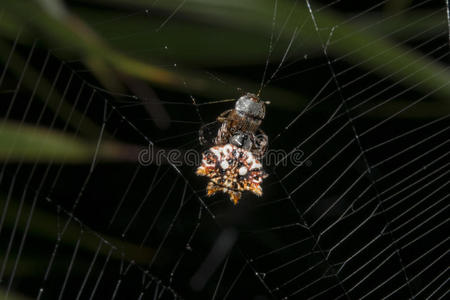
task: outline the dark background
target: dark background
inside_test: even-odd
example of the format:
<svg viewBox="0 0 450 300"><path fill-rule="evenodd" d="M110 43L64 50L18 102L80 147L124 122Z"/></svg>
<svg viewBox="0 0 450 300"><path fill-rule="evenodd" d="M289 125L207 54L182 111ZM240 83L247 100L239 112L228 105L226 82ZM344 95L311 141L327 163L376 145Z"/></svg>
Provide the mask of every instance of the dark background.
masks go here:
<svg viewBox="0 0 450 300"><path fill-rule="evenodd" d="M122 298L167 299L224 299L338 298L384 297L395 291L397 298L446 293L438 287L443 281L445 247L444 232L448 176L448 85L438 85L448 79L448 24L445 18L445 3L436 1L373 1L312 2L320 37L303 2L280 1L266 80L277 72L260 96L271 103L262 127L269 136L270 148L289 152L298 147L305 159L301 166L268 164L262 199L247 193L235 208L222 193L211 198L205 196L206 179L195 176L195 166L139 165L137 153L153 143L155 148L204 151L197 142L198 128L233 106L233 102L211 103L258 91L268 55L273 2L242 2L249 7L187 2L165 23L180 2L155 3L70 1L64 4L69 14L55 14L51 8L38 6L35 18L25 18L35 8L25 2L7 2L1 6L3 14L2 46L1 111L5 124L24 124L18 132L2 127L1 218L0 229L1 289L13 299L29 298L54 299ZM77 143L61 148L64 153L86 149L75 158L52 152L51 143L40 144L27 136L27 127L51 128L49 135L31 131L39 139L61 139L60 132ZM376 61L381 58L390 65L404 66L389 46L394 46L412 61L410 76L391 73ZM123 65L105 49L112 49L149 66L147 74L131 63ZM150 66L171 72L178 77L166 85L161 74L151 75ZM432 78L420 77L434 72L435 65L444 71ZM288 19L289 13L308 16L305 20ZM321 48L333 31L326 54ZM194 277L203 285L199 289L191 286ZM387 52L370 53L382 46ZM289 46L282 68L277 69ZM330 22L338 27L321 26ZM76 110L84 119L76 119Z"/></svg>

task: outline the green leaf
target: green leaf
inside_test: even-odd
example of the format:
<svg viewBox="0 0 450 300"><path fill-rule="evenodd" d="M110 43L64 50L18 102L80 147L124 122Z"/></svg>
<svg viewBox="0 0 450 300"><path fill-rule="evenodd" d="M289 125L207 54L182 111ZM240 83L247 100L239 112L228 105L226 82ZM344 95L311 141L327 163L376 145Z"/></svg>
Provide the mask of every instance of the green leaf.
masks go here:
<svg viewBox="0 0 450 300"><path fill-rule="evenodd" d="M137 155L133 157L130 153L136 153L139 149L133 146L125 145L109 141L103 141L97 145L97 141L88 142L61 132L47 128L33 126L25 124L1 120L0 131L0 161L16 162L19 161L32 162L81 163L91 163L94 159L112 161L118 161L129 160L131 156L135 162Z"/></svg>
<svg viewBox="0 0 450 300"><path fill-rule="evenodd" d="M123 258L122 254L131 257L138 263L145 263L151 260L154 253L154 249L147 247L142 247L102 233L101 236L95 232L80 223L77 219L73 218L61 236L61 243L74 247L80 238L80 249L84 250L90 253L96 253L99 243L103 241L103 245L100 249L99 254L103 256L108 256L111 249L114 249L111 253L112 258L119 259ZM29 213L32 213L32 222L28 229L28 234L54 243L58 235L57 216L42 210L36 206L33 210L29 204L23 203L21 207L21 214L18 214L19 205L16 199L7 199L0 194L0 207L6 210L5 226L13 227L18 217L18 229L22 231L26 230ZM8 203L7 207L4 206ZM65 212L60 213L65 214Z"/></svg>

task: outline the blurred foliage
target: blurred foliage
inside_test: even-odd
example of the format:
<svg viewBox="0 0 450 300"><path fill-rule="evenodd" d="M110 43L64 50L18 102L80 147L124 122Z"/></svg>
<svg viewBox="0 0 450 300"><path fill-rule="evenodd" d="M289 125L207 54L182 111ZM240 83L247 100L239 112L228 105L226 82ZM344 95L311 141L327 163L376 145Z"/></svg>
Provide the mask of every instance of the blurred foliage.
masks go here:
<svg viewBox="0 0 450 300"><path fill-rule="evenodd" d="M0 126L0 160L11 162L15 162L19 161L26 162L34 162L38 161L42 163L49 162L80 163L90 163L97 160L104 161L109 161L126 160L134 156L129 153L136 154L139 149L134 147L108 141L104 141L97 146L97 143L90 143L77 139L62 132L45 128L40 128L13 122L6 122Z"/></svg>
<svg viewBox="0 0 450 300"><path fill-rule="evenodd" d="M82 58L103 83L118 81L110 78L116 71L149 81L153 84L185 92L185 80L193 93L222 98L228 88L220 84L205 80L202 74L192 69L178 69L170 71L160 66L167 64L157 55L127 55L134 49L154 49L161 41L155 42L153 34L146 39L124 38L131 33L157 29L163 32L164 40L177 50L173 59L187 65L194 64L207 66L248 64L260 62L267 56L268 33L272 30L273 1L241 0L227 0L215 1L203 0L189 1L188 5L184 5L177 14L193 22L187 22L173 17L168 21L167 16L176 10L181 1L157 1L149 7L148 1L130 1L85 1L90 5L97 4L101 7L83 7L75 6L69 11L58 1L42 1L6 0L1 4L5 12L0 29L2 35L11 38L22 28L22 24L29 23L25 33L31 45L36 32L56 47L62 58L69 58L72 54ZM303 50L311 49L317 53L322 53L322 46L328 38L339 41L327 50L333 57L342 56L350 63L383 76L391 76L409 86L421 83L418 87L425 93L438 89L436 93L443 99L449 99L450 87L441 85L450 81L450 72L443 66L397 43L385 35L394 29L403 26L415 31L432 29L441 33L446 28L444 10L432 18L417 19L417 12L396 18L394 22L376 26L370 31L360 31L361 21L344 23L345 17L329 9L315 16L317 24L326 29L322 37L318 38L308 9L304 3L298 3L293 11L292 1L278 1L277 14L290 16L282 27L274 27L274 36L278 38L280 45L272 56L273 61L280 60L296 28L302 27L299 33ZM263 92L267 98L276 99L275 105L291 109L294 103L303 103L305 99L288 91L269 87ZM113 8L127 7L136 10L156 11L166 16L161 20L140 15L117 22L110 22L101 30L95 30L103 21L124 17ZM240 78L230 78L220 77L232 86L239 86L244 90L257 90L259 84ZM366 23L370 23L375 16L368 15ZM434 80L426 80L437 74ZM299 25L299 19L305 21Z"/></svg>
<svg viewBox="0 0 450 300"><path fill-rule="evenodd" d="M81 57L87 66L106 87L115 90L123 90L120 73L145 80L154 85L185 92L187 85L191 93L212 97L222 97L229 94L229 86L238 86L243 90L258 90L259 83L223 75L219 77L229 85L206 79L204 73L192 68L165 68L164 56L157 53L141 53L135 49L156 49L163 41L178 50L171 52L171 58L185 66L202 66L207 67L248 65L261 63L268 55L268 33L272 32L281 46L275 48L271 56L271 61L280 61L295 31L301 26L299 31L302 47L292 50L294 55L306 51L320 55L326 39L337 40L327 51L333 57L341 56L350 63L384 77L388 77L425 94L434 92L441 101L418 103L421 109L406 116L417 118L443 115L450 111L448 100L450 96L450 73L446 67L390 39L387 33L402 34L424 31L431 35L445 30L444 11L438 11L433 18L426 17L428 12L408 12L397 18L372 26L371 30L362 32L359 28L364 24L372 24L378 16L369 14L352 22L344 22L345 16L330 9L323 11L315 17L320 27L328 30L319 38L307 6L303 3L295 4L295 10L291 1L283 0L277 2L277 15L290 15L282 27L272 27L273 1L239 0L223 0L219 1L195 0L178 8L180 1L171 0L157 1L149 6L147 1L135 0L131 1L117 0L75 1L68 7L61 1L40 1L6 0L1 2L0 34L5 39L14 40L20 31L19 43L34 44L36 35L56 47L56 53L64 60ZM40 82L36 92L38 98L54 111L58 108L60 118L79 125L83 115L64 102L58 107L59 99L64 98L55 91L46 99L52 83L38 75L39 71L30 66L23 80L30 91L39 77ZM306 97L287 89L268 85L263 94L268 99L274 99L272 106L281 109L292 109L306 103ZM4 64L9 61L8 70L19 78L26 61L17 53L9 54L9 47L0 39L0 56ZM152 18L141 13L131 18L122 18L120 22L108 22L102 27L102 20L115 20L124 16L115 8L122 8L164 16ZM81 134L95 140L101 129L87 118L82 123ZM381 112L385 111L387 116L400 105L394 102L386 105ZM147 31L150 27L149 38L135 38L131 33ZM396 5L387 5L386 12L395 13ZM4 148L1 153L17 153L12 149ZM6 134L5 128L1 133L9 137L17 133ZM67 155L73 154L74 148L68 148ZM401 9L408 2L397 3ZM18 155L25 155L19 147ZM183 18L173 17L174 12ZM403 27L409 30L392 30ZM163 35L164 41L156 40ZM380 110L373 115L379 116Z"/></svg>
<svg viewBox="0 0 450 300"><path fill-rule="evenodd" d="M25 300L32 299L21 295L17 293L11 293L11 291L8 295L8 299L11 300ZM0 290L0 299L6 299L6 292L2 290Z"/></svg>
<svg viewBox="0 0 450 300"><path fill-rule="evenodd" d="M62 243L74 247L80 236L82 236L79 246L80 250L92 253L96 252L99 245L99 239L105 244L113 244L116 250L120 248L120 251L115 251L111 252L111 256L116 259L122 259L122 253L125 253L138 263L144 263L149 261L153 257L154 250L147 247L138 246L116 238L108 236L103 234L100 238L84 225L81 225L74 216L72 222L69 222L63 233L58 232L57 219L54 214L41 210L26 204L18 205L18 201L10 201L5 197L0 196L0 207L8 206L8 213L5 219L6 224L12 228L17 221L18 230L22 232L29 226L29 234L40 239L52 241L59 235ZM100 247L99 255L107 257L110 251L108 247ZM29 212L34 216L31 225L27 224L28 218L28 214L22 212ZM7 270L8 273L12 268L11 264ZM27 270L31 270L34 268L21 268ZM58 209L63 209L59 206Z"/></svg>
<svg viewBox="0 0 450 300"><path fill-rule="evenodd" d="M420 102L417 111L404 113L403 117L417 118L444 115L450 111L448 100L450 96L450 72L446 67L403 45L398 45L387 33L408 35L412 32L426 32L430 36L446 29L444 10L438 11L430 19L428 12L408 12L397 18L387 18L387 22L375 23L370 30L360 31L361 26L374 23L377 15L369 14L352 22L343 22L347 17L328 8L313 17L320 27L326 29L320 38L317 34L307 6L303 2L294 4L287 0L277 1L277 15L289 15L282 27L272 27L273 1L241 0L195 0L179 7L180 1L171 0L157 1L149 6L148 1L132 0L119 0L73 1L68 7L61 1L4 0L1 4L0 35L5 39L14 40L20 31L21 36L18 42L32 46L37 35L56 48L55 52L64 60L81 58L102 84L112 90L124 90L120 73L147 81L156 86L186 92L186 86L193 94L211 97L222 97L230 93L229 86L238 86L243 90L257 90L260 83L220 74L220 78L229 85L206 78L204 73L188 66L218 67L258 64L266 59L268 51L268 33L272 32L278 43L271 56L271 61L281 61L295 31L300 27L299 33L302 47L291 50L294 56L305 51L322 55L322 46L329 39L336 42L326 50L333 57L341 57L349 63L400 83L410 89L418 89L425 94L434 92L438 99L432 102ZM39 71L30 66L22 81L30 91L34 84L39 79L36 96L63 119L78 125L83 116L68 103L57 104L62 97L55 89L46 100L46 96L52 88L47 78L38 75ZM273 107L286 110L297 108L306 103L306 97L288 89L269 85L264 91L264 98L273 99ZM9 47L0 39L0 56L4 64L9 61L8 70L19 78L26 63L19 53L13 52L9 57ZM171 58L186 68L167 68L165 57L158 52L142 53L135 50L160 48L162 42L178 50L171 52ZM84 137L96 139L101 129L87 118L82 123L80 130ZM385 105L382 111L373 112L373 117L384 113L389 116L400 104L393 102ZM408 5L407 0L386 6L386 11L391 14ZM141 12L130 18L124 18L118 7ZM0 153L17 153L20 157L24 151L4 148ZM134 33L139 33L149 31L148 38L134 38ZM67 152L70 157L75 148L69 147ZM10 136L17 133L7 134L4 128L1 135ZM102 23L106 20L118 20L122 21ZM78 156L88 152L80 149ZM407 28L407 30L392 30L396 28ZM182 17L177 18L172 13Z"/></svg>

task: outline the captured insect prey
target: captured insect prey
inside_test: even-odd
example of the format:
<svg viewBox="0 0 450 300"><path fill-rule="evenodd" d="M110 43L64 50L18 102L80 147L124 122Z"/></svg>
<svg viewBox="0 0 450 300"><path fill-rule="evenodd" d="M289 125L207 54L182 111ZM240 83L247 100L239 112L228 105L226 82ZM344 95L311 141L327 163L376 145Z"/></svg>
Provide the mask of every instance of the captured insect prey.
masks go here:
<svg viewBox="0 0 450 300"><path fill-rule="evenodd" d="M240 199L243 191L249 191L258 196L262 196L262 180L268 176L263 169L260 160L267 148L268 142L268 137L259 127L265 115L265 104L254 94L248 93L239 98L235 104L235 108L226 111L219 115L214 123L219 121L220 127L216 133L211 134L210 123L201 127L199 131L199 138L201 145L210 147L202 155L202 162L196 173L201 176L207 176L210 181L207 186L207 195L210 196L220 191L229 195L231 201L236 205Z"/></svg>

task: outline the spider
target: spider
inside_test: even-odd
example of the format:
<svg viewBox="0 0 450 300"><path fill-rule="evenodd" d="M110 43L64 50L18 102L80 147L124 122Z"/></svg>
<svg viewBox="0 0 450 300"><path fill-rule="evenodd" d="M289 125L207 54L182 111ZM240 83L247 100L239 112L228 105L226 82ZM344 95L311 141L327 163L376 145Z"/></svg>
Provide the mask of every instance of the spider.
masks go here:
<svg viewBox="0 0 450 300"><path fill-rule="evenodd" d="M201 145L210 147L203 153L202 163L197 170L197 175L209 177L210 181L207 186L207 195L210 196L220 191L229 195L231 201L236 205L241 197L243 191L249 191L258 196L262 196L262 180L267 177L259 160L266 151L268 143L268 137L259 127L265 115L265 102L260 101L259 97L249 92L239 98L235 104L235 108L225 111L216 118L220 126L219 130L210 128L217 122L208 123L199 129L199 138Z"/></svg>
<svg viewBox="0 0 450 300"><path fill-rule="evenodd" d="M262 165L250 151L239 148L231 144L227 144L223 146L215 146L210 148L203 153L202 163L197 170L197 175L208 177L210 181L207 186L207 195L210 196L219 191L228 194L232 202L236 205L241 197L243 191L249 191L258 196L262 196L262 188L261 186L263 179L267 177L267 173L262 169Z"/></svg>
<svg viewBox="0 0 450 300"><path fill-rule="evenodd" d="M200 144L204 146L206 145L213 146L224 145L229 143L243 149L251 152L258 158L262 157L266 150L268 145L268 136L259 128L265 116L265 104L270 103L261 101L257 95L250 93L245 94L236 101L234 109L230 109L220 114L216 120L221 125L211 144L207 131L210 130L209 135L214 135L214 130L208 128L216 122L209 123L201 127L199 131L199 136Z"/></svg>

